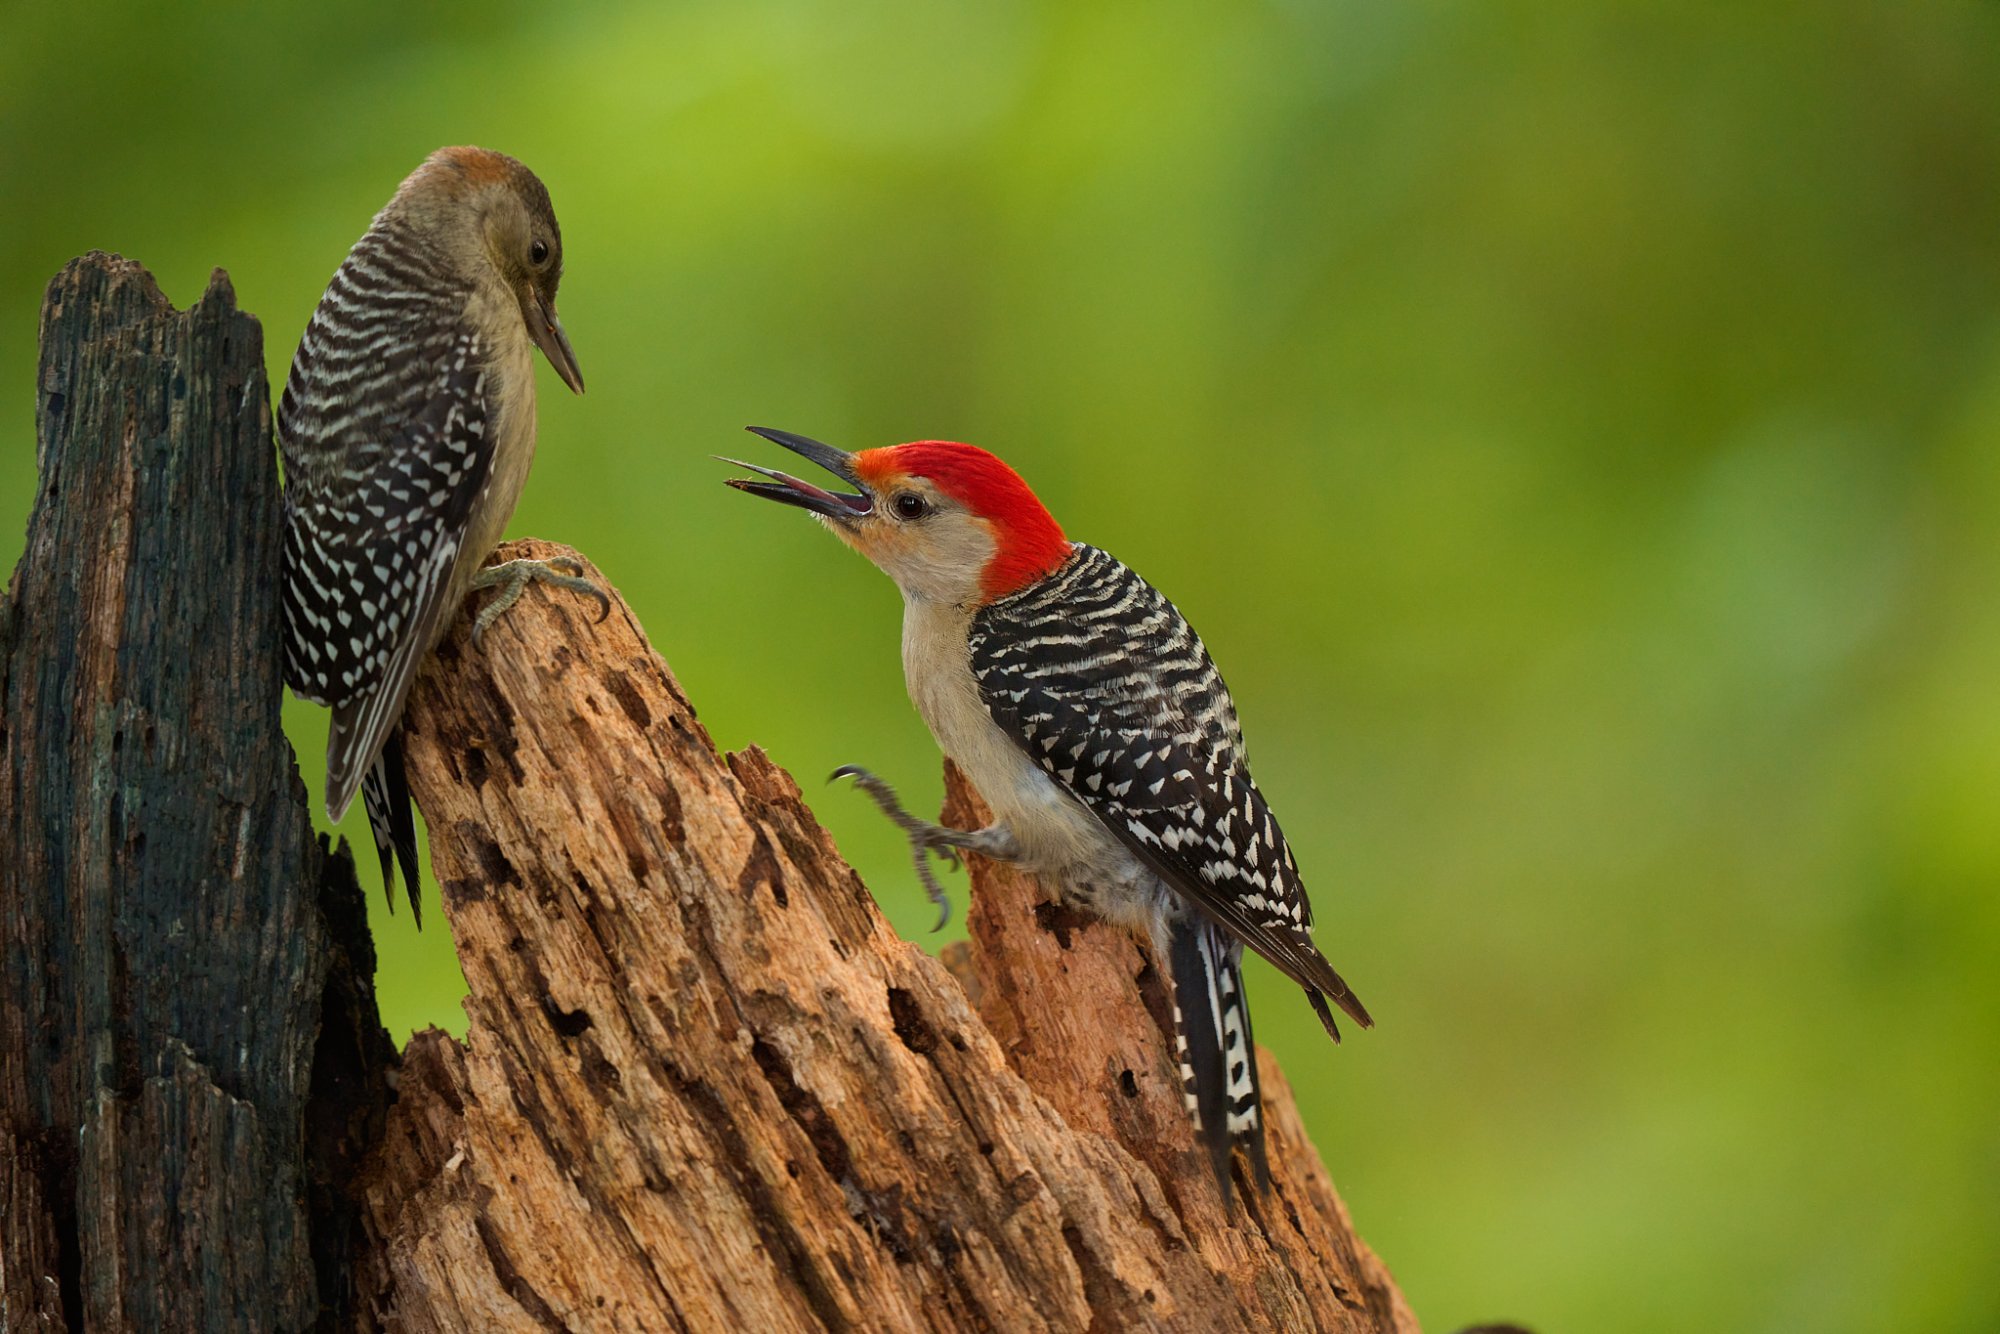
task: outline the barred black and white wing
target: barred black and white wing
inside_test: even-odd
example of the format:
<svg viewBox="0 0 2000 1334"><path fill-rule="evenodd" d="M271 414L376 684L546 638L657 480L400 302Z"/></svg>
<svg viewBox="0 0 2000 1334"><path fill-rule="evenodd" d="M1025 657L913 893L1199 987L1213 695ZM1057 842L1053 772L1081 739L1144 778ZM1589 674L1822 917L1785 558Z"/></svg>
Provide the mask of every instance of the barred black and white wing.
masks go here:
<svg viewBox="0 0 2000 1334"><path fill-rule="evenodd" d="M1129 568L1101 550L1080 544L1058 572L1021 592L991 604L975 615L970 636L971 667L990 715L1037 764L1170 886L1244 945L1263 956L1305 989L1331 1036L1339 1037L1327 999L1367 1027L1369 1014L1312 943L1310 908L1290 848L1248 770L1241 730L1231 698L1202 641L1171 603Z"/></svg>
<svg viewBox="0 0 2000 1334"><path fill-rule="evenodd" d="M484 346L462 317L466 293L437 283L445 267L415 250L413 242L377 222L338 270L303 338L281 403L279 428L286 473L285 615L287 680L300 695L333 708L327 755L327 808L337 821L367 778L371 825L388 874L390 848L405 849L405 872L415 905L414 831L397 748L387 748L420 661L453 608L447 604L451 578L474 507L491 474L494 432Z"/></svg>

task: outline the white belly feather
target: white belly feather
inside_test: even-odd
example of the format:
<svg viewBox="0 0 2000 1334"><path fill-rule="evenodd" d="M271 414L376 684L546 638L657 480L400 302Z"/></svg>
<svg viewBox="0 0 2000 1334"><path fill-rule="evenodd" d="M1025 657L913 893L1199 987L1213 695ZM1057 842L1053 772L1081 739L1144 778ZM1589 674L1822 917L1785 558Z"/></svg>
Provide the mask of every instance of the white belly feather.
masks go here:
<svg viewBox="0 0 2000 1334"><path fill-rule="evenodd" d="M942 749L970 779L993 812L995 822L1006 827L1022 849L1020 864L1107 918L1143 928L1166 889L1091 812L1033 763L994 721L981 699L970 668L968 645L969 609L924 600L906 599L903 642L906 682L913 702Z"/></svg>

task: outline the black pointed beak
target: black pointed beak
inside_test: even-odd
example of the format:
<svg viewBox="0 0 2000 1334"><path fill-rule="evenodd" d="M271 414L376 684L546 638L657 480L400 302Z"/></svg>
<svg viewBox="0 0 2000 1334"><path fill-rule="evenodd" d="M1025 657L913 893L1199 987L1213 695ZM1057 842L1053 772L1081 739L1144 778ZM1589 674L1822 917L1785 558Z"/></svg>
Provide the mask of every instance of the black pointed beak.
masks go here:
<svg viewBox="0 0 2000 1334"><path fill-rule="evenodd" d="M528 328L531 337L572 392L581 395L584 391L584 382L569 340L551 301L545 301L539 293L532 293L525 300Z"/></svg>
<svg viewBox="0 0 2000 1334"><path fill-rule="evenodd" d="M749 431L801 455L858 489L855 493L831 491L778 471L735 459L720 459L772 480L763 483L745 478L726 478L726 484L741 491L805 509L838 520L852 520L871 513L874 495L855 472L850 454L802 436L770 428L748 427Z"/></svg>

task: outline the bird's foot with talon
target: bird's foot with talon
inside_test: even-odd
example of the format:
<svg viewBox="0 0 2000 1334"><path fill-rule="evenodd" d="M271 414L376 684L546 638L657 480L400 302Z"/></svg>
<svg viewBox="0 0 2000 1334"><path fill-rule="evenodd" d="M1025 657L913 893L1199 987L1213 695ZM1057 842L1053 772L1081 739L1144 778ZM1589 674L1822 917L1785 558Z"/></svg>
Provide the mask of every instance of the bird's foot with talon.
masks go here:
<svg viewBox="0 0 2000 1334"><path fill-rule="evenodd" d="M557 556L542 560L520 558L481 568L473 577L470 587L476 589L499 587L499 593L481 609L474 621L471 636L474 646L480 646L488 626L516 602L531 582L539 582L591 596L599 603L598 621L602 621L610 612L610 598L603 588L584 576L584 566L573 557Z"/></svg>
<svg viewBox="0 0 2000 1334"><path fill-rule="evenodd" d="M904 808L890 785L866 769L849 765L836 770L829 781L850 778L909 839L915 870L930 899L941 911L933 930L941 930L950 919L950 901L927 861L932 852L956 869L964 865L963 851L976 852L995 860L1012 860L1018 856L1018 848L1010 832L998 824L972 831L961 831L915 817Z"/></svg>

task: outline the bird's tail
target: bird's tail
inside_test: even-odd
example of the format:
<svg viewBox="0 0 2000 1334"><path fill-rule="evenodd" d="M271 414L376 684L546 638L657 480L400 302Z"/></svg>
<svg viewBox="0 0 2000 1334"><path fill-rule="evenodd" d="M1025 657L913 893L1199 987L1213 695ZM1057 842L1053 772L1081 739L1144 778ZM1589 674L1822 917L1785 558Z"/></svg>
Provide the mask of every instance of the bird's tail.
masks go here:
<svg viewBox="0 0 2000 1334"><path fill-rule="evenodd" d="M1239 1144L1249 1157L1260 1191L1270 1187L1261 1102L1247 1000L1241 970L1242 947L1207 919L1190 917L1173 926L1169 949L1174 986L1177 1051L1188 1109L1208 1150L1225 1201L1231 1194L1231 1152Z"/></svg>
<svg viewBox="0 0 2000 1334"><path fill-rule="evenodd" d="M1325 960L1306 933L1297 931L1296 936L1301 947L1318 967L1303 977L1293 974L1300 982L1314 1011L1334 1043L1340 1043L1341 1035L1327 1001L1329 996L1339 1008L1364 1029L1373 1027L1373 1020L1365 1006L1344 980Z"/></svg>
<svg viewBox="0 0 2000 1334"><path fill-rule="evenodd" d="M408 897L417 926L421 928L421 899L413 808L408 788L399 728L391 730L381 751L366 773L361 786L364 805L381 864L385 893L393 912L396 861L401 863Z"/></svg>

